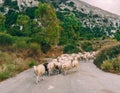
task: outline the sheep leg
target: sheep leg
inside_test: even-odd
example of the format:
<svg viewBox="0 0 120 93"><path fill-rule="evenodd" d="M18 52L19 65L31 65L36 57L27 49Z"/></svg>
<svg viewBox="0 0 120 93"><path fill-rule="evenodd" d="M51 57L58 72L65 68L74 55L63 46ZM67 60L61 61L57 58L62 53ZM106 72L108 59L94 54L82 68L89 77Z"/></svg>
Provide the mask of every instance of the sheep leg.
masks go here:
<svg viewBox="0 0 120 93"><path fill-rule="evenodd" d="M39 77L40 76L36 76L36 85L39 81L39 79L38 81Z"/></svg>
<svg viewBox="0 0 120 93"><path fill-rule="evenodd" d="M50 78L50 71L51 73L50 69L48 74L49 76Z"/></svg>
<svg viewBox="0 0 120 93"><path fill-rule="evenodd" d="M58 74L62 73L61 72L61 70L59 68Z"/></svg>
<svg viewBox="0 0 120 93"><path fill-rule="evenodd" d="M42 80L44 80L45 79L43 75L42 76Z"/></svg>
<svg viewBox="0 0 120 93"><path fill-rule="evenodd" d="M76 73L78 70L78 65L76 68Z"/></svg>
<svg viewBox="0 0 120 93"><path fill-rule="evenodd" d="M68 72L64 71L64 75L66 75L66 73Z"/></svg>

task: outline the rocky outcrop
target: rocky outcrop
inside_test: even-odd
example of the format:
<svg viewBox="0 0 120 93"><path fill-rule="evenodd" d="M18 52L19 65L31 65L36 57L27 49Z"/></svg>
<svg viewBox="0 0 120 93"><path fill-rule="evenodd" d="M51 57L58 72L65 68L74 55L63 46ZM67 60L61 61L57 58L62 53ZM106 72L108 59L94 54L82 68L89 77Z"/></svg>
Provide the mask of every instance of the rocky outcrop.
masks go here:
<svg viewBox="0 0 120 93"><path fill-rule="evenodd" d="M75 14L79 19L82 23L84 27L88 27L92 30L91 31L95 28L99 28L99 30L103 31L108 35L109 35L116 32L117 29L120 25L120 16L111 13L103 10L99 8L95 7L84 2L79 0L69 0L63 1L63 0L58 3L57 1L58 4L57 11L61 11L61 12L65 11L69 11ZM52 3L55 3L55 1L52 1Z"/></svg>
<svg viewBox="0 0 120 93"><path fill-rule="evenodd" d="M38 0L17 0L18 6L21 11L23 7L33 7L38 5Z"/></svg>

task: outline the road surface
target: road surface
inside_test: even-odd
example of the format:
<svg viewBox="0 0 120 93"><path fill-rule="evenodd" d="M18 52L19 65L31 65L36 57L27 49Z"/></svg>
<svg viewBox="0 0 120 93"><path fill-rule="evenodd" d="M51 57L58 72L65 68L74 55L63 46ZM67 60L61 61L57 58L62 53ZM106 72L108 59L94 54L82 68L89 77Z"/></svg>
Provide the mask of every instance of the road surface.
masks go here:
<svg viewBox="0 0 120 93"><path fill-rule="evenodd" d="M53 75L49 77L45 77L45 80L43 81L41 80L37 85L35 82L35 76L33 70L34 69L30 69L23 72L19 74L15 77L11 78L0 83L0 93L120 93L120 75L113 74L104 72L100 70L94 65L92 61L86 62L82 62L82 60L79 64L79 71L77 72L71 71L65 76L61 74L59 75Z"/></svg>

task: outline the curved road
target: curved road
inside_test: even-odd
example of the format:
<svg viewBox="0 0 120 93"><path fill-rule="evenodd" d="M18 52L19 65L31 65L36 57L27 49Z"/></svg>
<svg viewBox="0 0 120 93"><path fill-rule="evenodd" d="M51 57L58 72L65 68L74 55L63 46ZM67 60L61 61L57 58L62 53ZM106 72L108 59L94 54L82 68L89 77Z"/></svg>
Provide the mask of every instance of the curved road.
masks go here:
<svg viewBox="0 0 120 93"><path fill-rule="evenodd" d="M17 77L11 78L9 79L0 83L0 93L120 93L120 76L118 75L107 73L104 72L100 70L94 65L92 61L90 62L80 62L79 67L79 71L77 72L71 71L65 76L61 74L59 75L54 75L49 77L45 77L45 80L43 81L41 81L37 84L35 84L35 77L33 71L33 69L30 69L23 72L16 76Z"/></svg>

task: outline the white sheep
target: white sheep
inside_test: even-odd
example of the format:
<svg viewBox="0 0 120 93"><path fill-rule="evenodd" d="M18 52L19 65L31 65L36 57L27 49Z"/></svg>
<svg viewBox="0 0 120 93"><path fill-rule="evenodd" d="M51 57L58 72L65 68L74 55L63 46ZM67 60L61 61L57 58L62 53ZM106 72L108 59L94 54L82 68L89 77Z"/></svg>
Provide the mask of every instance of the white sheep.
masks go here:
<svg viewBox="0 0 120 93"><path fill-rule="evenodd" d="M76 69L76 71L78 71L79 61L78 63L78 58L76 56L73 61L72 59L72 67Z"/></svg>
<svg viewBox="0 0 120 93"><path fill-rule="evenodd" d="M62 62L61 64L58 60L58 62L55 62L55 69L56 69L58 73L56 74L60 74L62 69Z"/></svg>
<svg viewBox="0 0 120 93"><path fill-rule="evenodd" d="M34 71L36 75L36 83L40 82L39 81L39 77L42 76L43 76L43 75L45 72L45 68L43 64L40 64L42 65L34 66ZM42 78L42 79L43 79L44 78Z"/></svg>
<svg viewBox="0 0 120 93"><path fill-rule="evenodd" d="M48 74L50 77L51 72L52 74L55 68L55 62L53 60L52 62L48 63L47 67L48 65Z"/></svg>
<svg viewBox="0 0 120 93"><path fill-rule="evenodd" d="M65 61L63 65L62 63L62 71L64 71L65 76L66 74L72 67L72 62L70 61L66 62Z"/></svg>

